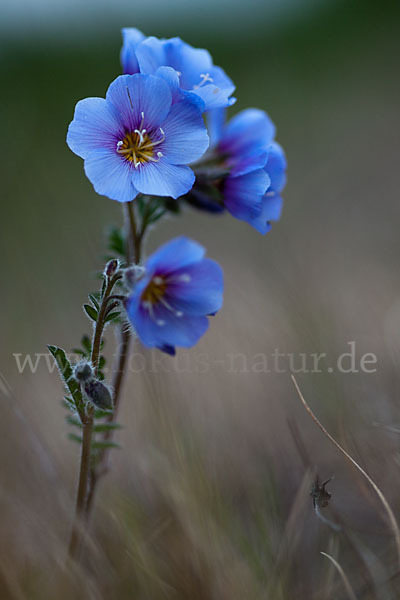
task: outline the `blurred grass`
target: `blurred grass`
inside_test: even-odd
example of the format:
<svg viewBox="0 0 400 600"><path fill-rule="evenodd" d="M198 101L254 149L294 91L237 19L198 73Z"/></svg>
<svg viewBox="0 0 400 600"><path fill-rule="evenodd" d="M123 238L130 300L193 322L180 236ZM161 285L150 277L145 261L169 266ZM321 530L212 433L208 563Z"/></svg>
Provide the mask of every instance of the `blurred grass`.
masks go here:
<svg viewBox="0 0 400 600"><path fill-rule="evenodd" d="M226 304L197 348L180 352L180 372L130 374L120 419L126 426L119 436L124 450L113 453L113 469L101 487L84 569L64 570L63 563L74 492L77 451L67 440L59 381L41 366L36 374L18 374L12 353L45 352L47 342L74 347L83 331L90 330L80 307L97 283L88 275L99 268L104 225L120 222L120 206L95 194L84 175L81 162L65 146L65 133L78 98L102 95L119 70L119 32L113 27L102 39L76 40L54 44L34 39L3 46L1 59L2 171L3 194L0 245L2 259L1 372L6 379L0 435L3 462L1 488L0 597L16 599L70 598L219 598L317 599L346 597L340 581L319 551L336 552L359 598L396 598L398 579L389 580L395 565L392 540L376 499L301 413L287 373L230 372L227 353L243 353L250 359L260 352L327 352L328 360L347 350L347 341L356 340L358 353L375 352L379 365L376 374L310 374L299 377L302 389L320 417L384 490L399 515L398 436L372 424L377 421L389 424L400 422L398 370L400 353L398 156L399 152L399 3L347 2L331 4L310 18L268 34L232 39L193 29L148 31L157 35L178 34L196 46L206 46L237 83L237 111L249 105L267 109L278 127L278 138L288 153L289 175L283 219L265 239L241 222L188 212L179 221L169 220L149 238L148 249L182 231L207 245L209 255L223 263L226 277ZM335 535L314 516L308 491L313 466L326 478L335 473L330 516L344 525L344 532ZM194 364L207 351L211 369L205 374L188 369L185 360ZM295 442L287 421L296 422ZM299 454L299 444L306 448L307 460Z"/></svg>

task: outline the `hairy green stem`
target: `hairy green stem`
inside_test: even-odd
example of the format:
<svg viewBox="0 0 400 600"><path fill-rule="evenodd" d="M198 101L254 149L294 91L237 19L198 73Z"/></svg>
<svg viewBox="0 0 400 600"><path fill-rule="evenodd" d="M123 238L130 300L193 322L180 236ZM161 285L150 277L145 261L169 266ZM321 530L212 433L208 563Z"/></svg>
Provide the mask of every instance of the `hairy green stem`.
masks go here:
<svg viewBox="0 0 400 600"><path fill-rule="evenodd" d="M133 201L126 203L125 208L127 216L130 226L130 243L133 248L133 260L135 264L139 264L141 257L141 248L142 240L144 233L143 227L139 230L137 223Z"/></svg>
<svg viewBox="0 0 400 600"><path fill-rule="evenodd" d="M78 488L77 495L74 521L72 528L68 552L69 556L73 558L79 558L80 551L85 530L84 524L82 518L84 514L87 501L88 491L88 486L91 458L91 449L94 415L94 406L88 403L85 413L80 415L83 427ZM92 346L91 361L96 377L98 373L98 367L102 337L108 308L108 301L114 286L120 277L118 274L108 280L101 303L94 331Z"/></svg>
<svg viewBox="0 0 400 600"><path fill-rule="evenodd" d="M114 407L113 413L107 419L110 424L116 421L123 380L125 373L127 359L129 354L130 338L130 331L121 326L121 339L117 367L114 373L113 386L114 393L113 397ZM92 508L96 490L99 479L107 473L107 461L109 452L109 448L103 447L99 452L96 463L92 468L90 474L89 488L85 508L86 519L89 519ZM109 429L103 434L102 442L112 442L113 429Z"/></svg>
<svg viewBox="0 0 400 600"><path fill-rule="evenodd" d="M113 396L114 410L107 420L110 424L115 423L117 417L123 381L125 375L131 337L130 332L126 325L122 324L120 333L121 337L117 362L113 380ZM135 208L133 202L129 202L124 205L126 227L129 232L127 243L127 263L129 264L132 257L135 264L139 264L141 257L142 245L143 237L147 226L147 222L144 218L139 227L135 213ZM92 465L90 473L89 488L86 501L85 510L86 519L89 520L92 509L98 483L102 476L106 474L107 470L107 462L109 454L109 448L105 447L98 452L96 463ZM103 433L102 442L106 443L112 441L113 431L114 430L110 429ZM109 298L118 298L114 295Z"/></svg>
<svg viewBox="0 0 400 600"><path fill-rule="evenodd" d="M79 555L83 533L84 524L82 522L82 518L86 502L88 474L90 467L91 441L92 437L92 419L83 424L83 436L81 448L80 470L76 504L76 511L69 544L68 553L71 558L77 558Z"/></svg>

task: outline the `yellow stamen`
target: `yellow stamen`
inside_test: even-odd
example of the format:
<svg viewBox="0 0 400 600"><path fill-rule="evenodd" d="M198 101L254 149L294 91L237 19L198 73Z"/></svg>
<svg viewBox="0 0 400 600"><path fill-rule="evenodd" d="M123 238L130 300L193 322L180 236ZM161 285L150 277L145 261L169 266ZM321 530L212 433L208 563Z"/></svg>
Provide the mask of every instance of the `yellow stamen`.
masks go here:
<svg viewBox="0 0 400 600"><path fill-rule="evenodd" d="M142 295L142 302L146 303L147 306L150 302L151 305L157 304L164 295L166 290L167 283L163 277L157 276L153 278L145 289Z"/></svg>

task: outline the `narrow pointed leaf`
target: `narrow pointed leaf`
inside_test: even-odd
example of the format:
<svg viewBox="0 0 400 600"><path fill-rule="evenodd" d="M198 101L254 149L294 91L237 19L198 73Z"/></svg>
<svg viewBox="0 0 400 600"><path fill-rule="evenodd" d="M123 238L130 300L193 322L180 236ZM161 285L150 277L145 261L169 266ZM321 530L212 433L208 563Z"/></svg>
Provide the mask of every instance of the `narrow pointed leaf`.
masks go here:
<svg viewBox="0 0 400 600"><path fill-rule="evenodd" d="M82 444L82 437L79 436L75 434L69 432L68 437L70 440L75 442L79 444Z"/></svg>
<svg viewBox="0 0 400 600"><path fill-rule="evenodd" d="M96 322L98 317L98 313L96 309L92 306L88 304L84 304L83 307L84 310L89 318L95 322Z"/></svg>
<svg viewBox="0 0 400 600"><path fill-rule="evenodd" d="M93 294L90 294L88 295L89 299L93 305L97 312L98 310L99 312L99 303L96 298Z"/></svg>
<svg viewBox="0 0 400 600"><path fill-rule="evenodd" d="M121 425L117 423L101 423L103 424L98 424L94 426L93 430L97 433L109 431L114 430L118 430L122 428L122 425Z"/></svg>

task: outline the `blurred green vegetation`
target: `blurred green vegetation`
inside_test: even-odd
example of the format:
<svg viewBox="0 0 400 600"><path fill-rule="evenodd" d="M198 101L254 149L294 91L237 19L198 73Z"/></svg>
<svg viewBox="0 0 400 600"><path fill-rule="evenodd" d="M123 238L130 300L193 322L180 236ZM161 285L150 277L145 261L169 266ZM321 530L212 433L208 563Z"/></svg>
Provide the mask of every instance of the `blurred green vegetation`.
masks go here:
<svg viewBox="0 0 400 600"><path fill-rule="evenodd" d="M284 222L290 224L285 237L294 238L290 223L298 222L299 229L320 221L320 210L329 211L328 202L315 193L314 183L323 171L329 189L335 192L335 217L348 218L348 213L364 206L359 217L368 224L376 217L365 210L364 182L357 180L359 167L363 170L363 158L352 145L358 141L372 146L370 155L378 152L374 129L378 125L395 128L398 123L389 124L384 113L390 109L395 115L398 96L399 2L346 2L328 3L304 19L281 28L275 33L269 30L266 17L265 34L232 39L225 36L210 37L208 32L191 27L189 36L176 23L174 33L169 22L163 30L148 32L160 35L177 33L195 45L209 47L217 64L222 64L236 83L238 101L232 112L250 105L266 109L278 126L278 138L287 150L290 163L289 184ZM101 244L101 228L110 220L119 221L119 206L96 195L85 178L81 163L66 147L65 135L76 101L82 97L104 95L110 81L119 74L120 31L114 27L97 37L91 33L87 40L72 38L58 43L32 38L8 44L2 47L1 73L2 151L3 215L0 242L6 281L17 286L16 293L6 297L6 312L18 304L17 314L28 309L21 304L26 297L25 283L30 282L29 310L48 303L42 293L49 278L57 285L59 297L73 300L76 289L83 289L87 270L94 267ZM353 169L356 197L352 197L352 209L339 188L337 179L343 176L343 167ZM6 319L2 326L8 336L19 339L20 323ZM33 327L31 342L35 343L42 324ZM225 220L223 226L226 232L236 226ZM198 223L215 224L196 214ZM386 196L390 210L397 210ZM282 225L273 236L280 238ZM388 168L385 178L393 178Z"/></svg>
<svg viewBox="0 0 400 600"><path fill-rule="evenodd" d="M5 491L0 500L4 548L0 555L0 593L6 599L80 598L201 599L267 598L271 600L345 598L339 578L319 554L320 550L337 553L360 598L397 598L386 586L395 584L393 543L376 501L303 415L286 374L229 373L225 366L213 368L209 374L176 373L131 375L126 388L120 451L114 454L112 471L101 490L84 570L63 571L64 550L75 483L77 453L67 440L58 378L40 369L37 374L18 374L12 353L44 352L49 342L71 349L90 328L81 308L88 292L96 289L95 272L100 268L105 226L121 221L121 206L95 194L83 171L82 161L70 152L64 141L77 99L102 95L119 72L120 30L113 24L107 32L57 40L30 38L4 42L0 64L2 132L0 245L3 289L0 318L1 370L13 393L0 421L0 450L6 458L0 482ZM265 15L265 32L240 36L214 35L185 21L146 34L179 35L195 46L206 47L237 84L235 111L254 105L267 110L277 125L277 136L287 152L289 167L283 218L265 238L230 217L217 218L189 211L181 218L168 220L148 239L148 249L182 231L205 244L211 256L223 264L226 276L226 303L203 342L189 356L206 350L215 362L228 352L271 353L277 346L284 352L325 352L333 356L345 351L348 340L356 340L361 352L376 352L380 363L376 374L299 375L305 393L322 418L384 488L397 515L400 509L398 478L398 438L372 423L399 423L400 285L398 274L400 204L398 200L400 6L399 2L334 1L271 32ZM344 523L344 532L336 536L315 517L307 490L313 465L327 478L334 473L332 518ZM307 449L309 465L302 460L298 443Z"/></svg>

